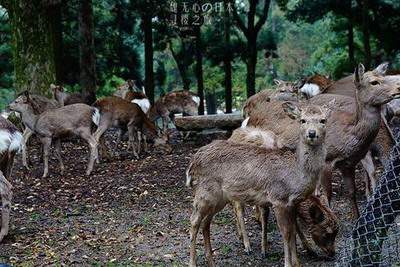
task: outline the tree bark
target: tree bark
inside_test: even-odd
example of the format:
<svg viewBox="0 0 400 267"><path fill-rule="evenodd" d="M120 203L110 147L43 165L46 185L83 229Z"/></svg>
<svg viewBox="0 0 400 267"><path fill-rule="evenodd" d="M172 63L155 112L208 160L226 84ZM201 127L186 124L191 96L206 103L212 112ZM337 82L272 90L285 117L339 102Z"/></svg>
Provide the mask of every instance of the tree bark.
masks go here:
<svg viewBox="0 0 400 267"><path fill-rule="evenodd" d="M227 12L227 2L229 2L225 0L224 23L224 39L225 45L224 64L224 68L225 76L224 80L225 88L225 104L226 108L225 112L228 113L232 113L232 71L231 60L230 37L230 28L231 24L229 14L229 12Z"/></svg>
<svg viewBox="0 0 400 267"><path fill-rule="evenodd" d="M352 70L355 66L354 45L354 30L353 19L352 4L352 0L348 0L348 9L349 13L348 20L348 46L349 60Z"/></svg>
<svg viewBox="0 0 400 267"><path fill-rule="evenodd" d="M197 88L197 93L200 99L199 110L198 108L199 115L204 115L204 91L203 70L203 57L202 53L201 34L201 29L200 27L196 27L195 32L196 30L196 68Z"/></svg>
<svg viewBox="0 0 400 267"><path fill-rule="evenodd" d="M55 65L56 71L56 80L57 84L61 84L64 82L64 78L63 59L62 61L63 55L63 42L62 33L63 29L62 20L62 4L60 3L53 6L49 11L49 15L51 20L51 24L53 35Z"/></svg>
<svg viewBox="0 0 400 267"><path fill-rule="evenodd" d="M255 86L256 73L257 57L257 47L256 43L257 41L257 37L252 37L248 39L248 58L246 63L247 69L247 80L246 78L247 86L247 96L248 98L255 94L256 93Z"/></svg>
<svg viewBox="0 0 400 267"><path fill-rule="evenodd" d="M190 89L190 84L191 82L188 76L187 70L188 72L188 66L186 66L184 57L181 61L177 53L174 51L172 43L170 41L169 46L170 50L173 57L177 65L179 73L180 74L183 86L183 90L189 91ZM182 49L185 57L186 53L186 48L185 41L181 39Z"/></svg>
<svg viewBox="0 0 400 267"><path fill-rule="evenodd" d="M175 117L174 122L177 128L181 130L200 130L218 128L220 129L231 130L238 128L241 124L244 118L239 114L218 114L216 115L190 116L182 117Z"/></svg>
<svg viewBox="0 0 400 267"><path fill-rule="evenodd" d="M145 42L144 40L145 52L145 88L146 94L152 104L154 103L154 82L153 59L153 46L152 23L152 18L153 17L146 13L142 16L143 21L144 35Z"/></svg>
<svg viewBox="0 0 400 267"><path fill-rule="evenodd" d="M49 10L53 7L47 5L39 0L11 0L2 2L7 8L9 13L12 35L12 47L15 71L15 86L17 93L27 90L35 93L49 95L49 88L51 83L55 83L56 79L55 53L54 42L54 33L51 25L52 21Z"/></svg>
<svg viewBox="0 0 400 267"><path fill-rule="evenodd" d="M82 89L82 93L85 97L87 102L90 103L95 101L96 87L96 61L94 43L94 37L93 33L94 27L93 23L93 19L92 0L80 0L79 19L79 30L80 42L79 46L80 50L80 84Z"/></svg>
<svg viewBox="0 0 400 267"><path fill-rule="evenodd" d="M371 56L370 38L369 22L368 9L368 0L363 0L362 3L362 24L363 38L363 42L365 54L365 66L367 70L371 68L372 54Z"/></svg>

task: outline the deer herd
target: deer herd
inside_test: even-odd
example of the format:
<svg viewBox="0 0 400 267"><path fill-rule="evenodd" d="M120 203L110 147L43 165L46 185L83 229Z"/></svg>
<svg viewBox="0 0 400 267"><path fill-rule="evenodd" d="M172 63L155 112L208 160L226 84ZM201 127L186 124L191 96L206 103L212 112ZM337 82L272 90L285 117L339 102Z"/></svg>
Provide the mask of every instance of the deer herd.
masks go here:
<svg viewBox="0 0 400 267"><path fill-rule="evenodd" d="M285 266L300 266L296 246L296 234L300 239L304 248L310 252L314 252L306 236L310 236L317 247L329 257L335 255L335 239L339 229L339 220L331 208L333 170L338 170L342 176L353 217L357 218L359 214L356 196L355 171L359 162L365 170L366 195L371 194L377 184L376 164L386 162L391 147L395 141L388 126L392 117L400 113L394 100L400 97L400 75L387 75L388 64L384 63L371 71L366 71L362 63L357 67L354 74L335 82L322 75L314 75L294 83L275 80L278 89L261 91L247 100L243 108L244 119L241 128L234 130L229 140L217 140L199 149L192 157L186 172L186 185L194 190L193 206L190 222L190 253L189 266L196 266L196 246L198 233L201 227L204 239L205 257L208 266L215 266L210 239L210 226L214 216L230 202L235 215L238 234L243 241L245 252L251 253L249 238L245 228L244 211L245 205L255 206L256 216L261 226L261 251L264 256L267 251L267 227L269 214L272 208L283 240ZM162 96L152 105L144 93L137 89L133 81L129 80L117 89L114 95L97 100L92 96L67 93L62 86L51 85L52 99L24 91L9 106L9 110L19 113L24 128L23 134L7 119L0 116L0 191L2 204L0 242L8 234L9 227L12 186L9 182L15 154L21 149L23 167L28 168L28 140L34 134L42 145L44 169L43 178L49 175L49 156L52 144L63 174L64 168L61 152L61 140L72 136L79 137L87 143L90 150L86 174L90 175L96 165L107 153L103 135L109 128L118 128L119 140L128 131L128 147L136 158L140 158L141 150L147 151L148 141L157 147L168 144L167 127L177 113L196 115L200 100L197 96L187 91L175 91ZM161 117L163 129L158 129L156 122Z"/></svg>

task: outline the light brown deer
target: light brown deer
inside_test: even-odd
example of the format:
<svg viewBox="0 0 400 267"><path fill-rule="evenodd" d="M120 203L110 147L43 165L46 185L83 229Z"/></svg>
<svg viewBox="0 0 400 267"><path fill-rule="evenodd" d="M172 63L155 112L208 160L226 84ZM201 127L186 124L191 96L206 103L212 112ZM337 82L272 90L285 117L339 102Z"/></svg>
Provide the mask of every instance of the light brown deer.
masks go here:
<svg viewBox="0 0 400 267"><path fill-rule="evenodd" d="M89 105L93 104L96 98L95 95L89 94L85 96L84 94L78 92L72 93L70 93L66 92L64 87L63 86L51 84L50 86L50 90L52 91L54 99L58 101L61 106L63 106L80 103L84 103Z"/></svg>
<svg viewBox="0 0 400 267"><path fill-rule="evenodd" d="M400 95L400 76L385 76L388 64L382 64L372 71L366 72L363 65L361 63L357 68L355 74L355 84L357 89L355 111L354 113L343 111L333 111L327 127L327 148L328 152L327 159L328 166L333 166L339 169L342 174L347 190L347 195L352 206L354 216L358 217L358 210L355 193L355 182L354 177L356 164L366 156L372 143L377 135L381 126L381 117L380 110L382 106ZM272 131L279 136L284 147L294 147L298 127L292 123L282 122L278 121L284 114L282 109L276 104L257 108L257 111L252 113L253 115L248 121L248 125L259 127ZM337 95L323 94L314 97L309 100L310 103L315 104L327 103L331 99L339 100ZM331 194L330 177L331 170L327 169L324 181L324 186L328 192L328 198Z"/></svg>
<svg viewBox="0 0 400 267"><path fill-rule="evenodd" d="M90 157L86 173L88 176L92 172L95 159L97 155L97 142L91 133L94 125L98 125L100 118L99 112L96 108L83 104L74 104L55 109L48 110L38 115L38 111L35 102L32 101L28 92L18 98L8 106L12 110L21 113L23 123L33 132L39 137L43 147L43 154L44 166L43 177L47 177L48 173L48 162L51 144L54 142L56 147L55 152L60 164L61 174L64 170L64 165L61 156L61 139L72 135L81 137L88 143L90 150Z"/></svg>
<svg viewBox="0 0 400 267"><path fill-rule="evenodd" d="M316 95L323 93L334 83L332 80L325 76L319 74L315 74L302 80L302 85L299 90L300 94L307 99L308 99Z"/></svg>
<svg viewBox="0 0 400 267"><path fill-rule="evenodd" d="M296 222L296 229L305 249L311 253L314 253L310 246L301 229L305 229L311 236L318 247L330 257L335 254L335 240L338 230L338 220L332 210L328 207L327 202L324 198L324 205L319 196L311 196L300 203L297 210L298 219ZM273 132L251 127L242 127L235 130L228 140L234 142L262 147L269 149L279 149L281 146L279 139ZM239 236L243 241L246 253L250 253L251 249L249 240L246 231L243 218L244 210L242 203L234 201L233 205L237 221L237 225ZM260 223L262 230L262 239L261 246L263 255L265 256L267 243L267 224L269 212L269 207L256 207L256 216ZM333 101L330 106L334 105ZM300 228L298 224L302 224Z"/></svg>
<svg viewBox="0 0 400 267"><path fill-rule="evenodd" d="M194 94L187 91L174 91L176 92L171 92L159 98L149 110L148 115L151 121L155 121L159 118L162 118L163 127L163 131L166 132L170 118L173 119L174 114L181 113L186 114L192 116L198 114L198 108L200 101L199 97Z"/></svg>
<svg viewBox="0 0 400 267"><path fill-rule="evenodd" d="M99 142L101 137L106 130L112 127L117 127L128 131L130 147L132 147L134 156L138 159L140 154L142 133L149 138L154 140L157 145L161 145L166 143L166 140L158 137L156 128L153 122L150 121L139 105L130 102L118 97L106 97L95 102L94 106L99 109L101 116L98 128L94 134L95 139ZM147 143L145 139L145 146L144 150L147 151ZM136 146L136 134L138 139L138 146Z"/></svg>
<svg viewBox="0 0 400 267"><path fill-rule="evenodd" d="M296 249L295 214L296 206L314 192L321 172L325 162L326 149L324 144L326 119L328 115L327 109L312 105L306 107L301 110L288 101L282 105L291 118L300 120L299 140L296 154L288 150L272 150L245 144L240 144L228 141L216 141L200 149L193 157L187 170L186 185L194 187L194 198L191 222L190 266L196 266L196 238L201 223L203 222L203 230L206 258L209 266L214 266L210 241L210 226L213 216L222 209L229 201L252 204L264 207L271 205L274 209L278 225L284 241L285 266L299 266Z"/></svg>
<svg viewBox="0 0 400 267"><path fill-rule="evenodd" d="M2 207L1 218L0 239L0 243L8 233L9 229L10 214L12 195L12 187L9 181L11 174L15 155L22 145L23 139L22 135L12 123L0 116L0 192Z"/></svg>

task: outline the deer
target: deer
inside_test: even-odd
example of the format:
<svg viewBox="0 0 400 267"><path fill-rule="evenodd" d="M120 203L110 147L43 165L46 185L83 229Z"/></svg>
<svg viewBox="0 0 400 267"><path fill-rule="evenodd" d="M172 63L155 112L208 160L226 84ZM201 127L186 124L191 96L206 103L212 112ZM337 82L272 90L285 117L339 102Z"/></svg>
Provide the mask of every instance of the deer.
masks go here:
<svg viewBox="0 0 400 267"><path fill-rule="evenodd" d="M194 94L187 91L182 90L168 93L158 99L150 109L148 115L151 121L155 122L158 118L162 118L163 130L165 133L168 128L169 118L173 119L174 114L180 113L187 114L193 116L198 114L198 107L200 103L200 98Z"/></svg>
<svg viewBox="0 0 400 267"><path fill-rule="evenodd" d="M144 151L147 151L147 137L155 140L156 145L161 145L166 143L165 137L159 138L158 135L157 130L154 124L146 115L142 110L139 105L132 103L121 98L113 96L114 97L108 97L95 101L94 107L98 108L102 117L99 122L99 126L94 135L97 142L100 142L100 139L106 130L114 126L124 130L127 129L129 138L129 143L132 148L134 156L138 159L141 151L141 142L142 132L144 135ZM135 137L136 133L138 140L138 146L136 146Z"/></svg>
<svg viewBox="0 0 400 267"><path fill-rule="evenodd" d="M329 109L321 106L311 105L301 108L291 102L284 102L282 106L287 114L293 119L300 122L297 149L295 153L287 149L272 150L261 147L221 140L202 147L192 158L186 172L186 185L194 189L193 211L190 220L191 224L190 237L190 261L189 266L196 266L196 239L201 222L203 232L206 258L209 266L215 266L213 259L210 238L210 226L213 216L222 209L229 202L247 203L263 207L272 206L274 210L278 225L283 237L285 266L300 266L296 250L296 234L295 226L297 205L314 192L324 165L326 152L325 143L325 127Z"/></svg>
<svg viewBox="0 0 400 267"><path fill-rule="evenodd" d="M312 76L304 78L301 82L302 86L300 87L299 92L300 93L307 99L308 99L314 96L322 93L328 89L333 83L333 81L327 77L323 75L317 74L312 75Z"/></svg>
<svg viewBox="0 0 400 267"><path fill-rule="evenodd" d="M0 193L2 206L1 213L0 243L7 234L8 234L9 230L10 213L12 196L12 186L9 181L11 174L13 166L15 155L20 149L23 142L23 136L18 130L11 122L4 118L0 116Z"/></svg>
<svg viewBox="0 0 400 267"><path fill-rule="evenodd" d="M91 94L85 95L79 92L71 93L66 92L64 87L63 86L51 84L50 86L50 90L52 91L54 99L58 101L61 106L64 106L79 103L85 103L90 105L94 102L96 98L95 95Z"/></svg>
<svg viewBox="0 0 400 267"><path fill-rule="evenodd" d="M31 98L29 92L26 92L9 105L10 110L21 113L23 123L35 134L39 137L43 148L43 158L44 164L43 177L48 177L48 162L51 144L55 143L55 152L59 162L61 173L64 171L64 165L61 156L61 139L70 136L77 136L83 139L88 143L90 151L90 156L86 172L86 175L90 175L93 169L94 162L97 156L97 143L95 139L92 135L92 128L99 124L100 118L99 110L93 107L81 103L69 105L54 109L51 109L40 113L35 103Z"/></svg>
<svg viewBox="0 0 400 267"><path fill-rule="evenodd" d="M300 203L296 211L298 216L296 222L296 231L302 242L304 249L311 254L315 254L301 229L305 229L311 236L315 242L327 256L332 257L335 253L335 239L338 232L338 220L336 216L327 204L323 196L315 196L311 195L305 200ZM236 129L228 140L233 142L251 145L261 147L268 149L278 149L282 148L279 138L273 132L251 127L244 126ZM239 202L232 203L237 221L237 227L240 239L243 240L246 253L250 253L251 251L249 239L246 232L243 218L244 210L243 204ZM262 229L262 239L261 246L263 255L266 256L267 236L267 224L269 212L269 207L262 207L256 206L256 219L260 222ZM332 102L329 106L334 106ZM304 226L300 228L299 224Z"/></svg>
<svg viewBox="0 0 400 267"><path fill-rule="evenodd" d="M366 71L363 65L359 64L355 71L354 78L354 82L357 89L356 94L356 105L354 105L355 112L347 112L344 110L334 110L331 114L329 122L327 125L327 163L322 180L323 186L329 200L331 199L331 178L332 168L338 169L342 175L347 191L346 195L352 206L352 211L353 217L358 217L359 215L355 192L355 167L367 154L381 127L381 117L380 110L383 105L400 96L400 76L385 75L388 65L387 63L383 63L375 69L371 71ZM258 127L272 131L280 137L284 147L291 147L295 146L297 128L294 124L278 120L284 116L284 110L277 103L267 106L259 106L256 111L252 111L252 115L248 121L248 126ZM337 100L341 97L347 101L354 101L344 96L326 94L322 94L313 97L308 102L312 104L321 104L333 99Z"/></svg>

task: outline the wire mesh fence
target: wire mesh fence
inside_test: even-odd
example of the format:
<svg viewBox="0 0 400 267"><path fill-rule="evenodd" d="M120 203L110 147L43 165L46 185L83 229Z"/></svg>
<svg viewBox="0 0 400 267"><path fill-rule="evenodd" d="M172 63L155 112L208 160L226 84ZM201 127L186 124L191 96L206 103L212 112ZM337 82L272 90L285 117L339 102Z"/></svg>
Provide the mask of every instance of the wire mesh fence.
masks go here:
<svg viewBox="0 0 400 267"><path fill-rule="evenodd" d="M400 213L400 144L396 144L391 151L390 158L385 164L383 173L379 179L378 184L372 196L368 201L359 218L355 224L351 233L348 237L346 244L340 252L336 266L397 266L400 262L400 217L397 217ZM395 139L400 141L400 126L393 128Z"/></svg>

